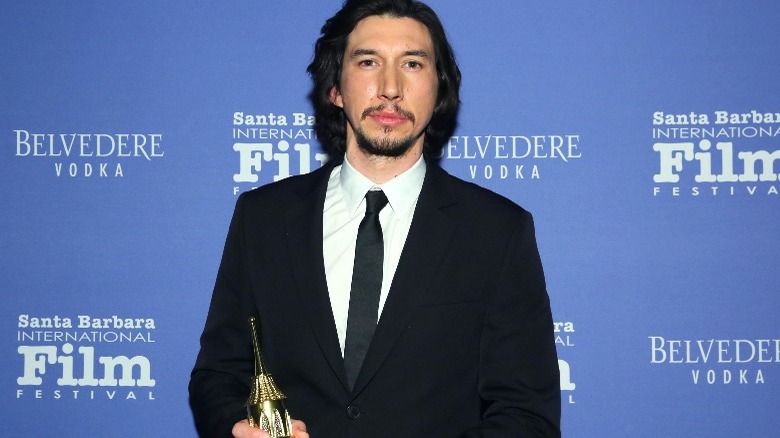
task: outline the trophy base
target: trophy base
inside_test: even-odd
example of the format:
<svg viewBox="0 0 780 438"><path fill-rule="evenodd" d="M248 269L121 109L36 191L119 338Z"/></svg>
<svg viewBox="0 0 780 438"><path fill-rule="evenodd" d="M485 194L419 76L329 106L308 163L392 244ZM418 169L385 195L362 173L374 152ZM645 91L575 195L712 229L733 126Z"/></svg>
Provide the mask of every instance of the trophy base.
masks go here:
<svg viewBox="0 0 780 438"><path fill-rule="evenodd" d="M247 411L249 424L253 427L258 427L265 430L270 434L271 438L293 438L292 427L292 422L288 412L282 400L270 400L252 404L247 406Z"/></svg>

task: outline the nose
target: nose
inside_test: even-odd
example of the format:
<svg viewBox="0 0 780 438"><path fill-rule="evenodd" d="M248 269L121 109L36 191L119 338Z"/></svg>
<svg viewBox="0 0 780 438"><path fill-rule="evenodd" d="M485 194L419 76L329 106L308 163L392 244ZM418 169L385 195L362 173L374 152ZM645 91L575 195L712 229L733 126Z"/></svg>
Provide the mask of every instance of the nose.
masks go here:
<svg viewBox="0 0 780 438"><path fill-rule="evenodd" d="M400 74L392 67L388 67L383 70L381 77L381 83L379 89L379 96L382 100L394 102L402 99L402 82Z"/></svg>

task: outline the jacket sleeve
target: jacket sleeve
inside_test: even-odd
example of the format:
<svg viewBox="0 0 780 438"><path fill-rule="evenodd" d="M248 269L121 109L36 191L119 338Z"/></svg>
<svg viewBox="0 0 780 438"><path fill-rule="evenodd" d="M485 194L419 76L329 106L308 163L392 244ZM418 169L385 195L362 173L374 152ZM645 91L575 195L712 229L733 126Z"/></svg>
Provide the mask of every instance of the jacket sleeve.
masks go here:
<svg viewBox="0 0 780 438"><path fill-rule="evenodd" d="M537 247L532 217L524 211L526 219L519 224L508 243L495 288L492 294L484 323L480 355L479 390L483 406L482 422L479 427L465 433L463 437L559 437L561 407L559 373L549 298L547 294L542 266Z"/></svg>
<svg viewBox="0 0 780 438"><path fill-rule="evenodd" d="M209 437L230 437L232 426L246 417L245 403L249 395L251 375L253 371L253 358L248 320L250 309L254 308L251 301L251 284L247 274L244 241L244 215L242 207L245 197L243 193L238 200L228 233L204 329L200 339L200 350L190 379L189 388L190 403L196 427L200 436Z"/></svg>

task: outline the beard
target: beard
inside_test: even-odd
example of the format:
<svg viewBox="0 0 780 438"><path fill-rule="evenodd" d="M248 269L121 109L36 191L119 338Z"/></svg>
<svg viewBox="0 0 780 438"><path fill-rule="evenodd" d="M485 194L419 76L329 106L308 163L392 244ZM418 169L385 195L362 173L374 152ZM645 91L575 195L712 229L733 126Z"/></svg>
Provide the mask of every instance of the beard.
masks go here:
<svg viewBox="0 0 780 438"><path fill-rule="evenodd" d="M383 157L400 157L407 153L415 143L418 137L414 135L399 139L395 139L388 137L392 132L392 128L386 126L383 131L383 136L371 138L360 128L354 129L356 139L358 147L365 152L371 155ZM394 111L402 114L413 123L415 122L415 117L413 113L403 110L397 104L392 104ZM375 111L380 111L384 109L384 105L368 108L362 114L361 120L365 119L368 115Z"/></svg>
<svg viewBox="0 0 780 438"><path fill-rule="evenodd" d="M373 138L369 137L360 129L354 131L358 147L365 152L371 155L383 157L389 157L393 158L402 156L408 152L416 141L417 137L413 136L397 139L387 137Z"/></svg>

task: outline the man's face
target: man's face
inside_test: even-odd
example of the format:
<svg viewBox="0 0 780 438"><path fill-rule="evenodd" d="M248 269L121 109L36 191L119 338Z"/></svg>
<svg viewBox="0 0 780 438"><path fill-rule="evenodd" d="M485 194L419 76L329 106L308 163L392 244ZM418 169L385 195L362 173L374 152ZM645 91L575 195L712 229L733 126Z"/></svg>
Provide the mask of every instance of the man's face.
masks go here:
<svg viewBox="0 0 780 438"><path fill-rule="evenodd" d="M358 147L372 155L387 156L399 156L413 148L422 149L424 141L423 133L430 120L437 100L438 78L436 70L433 45L428 29L421 23L411 18L393 18L382 16L371 16L360 21L348 37L343 63L340 86L331 89L331 102L344 109L347 120L347 149Z"/></svg>

